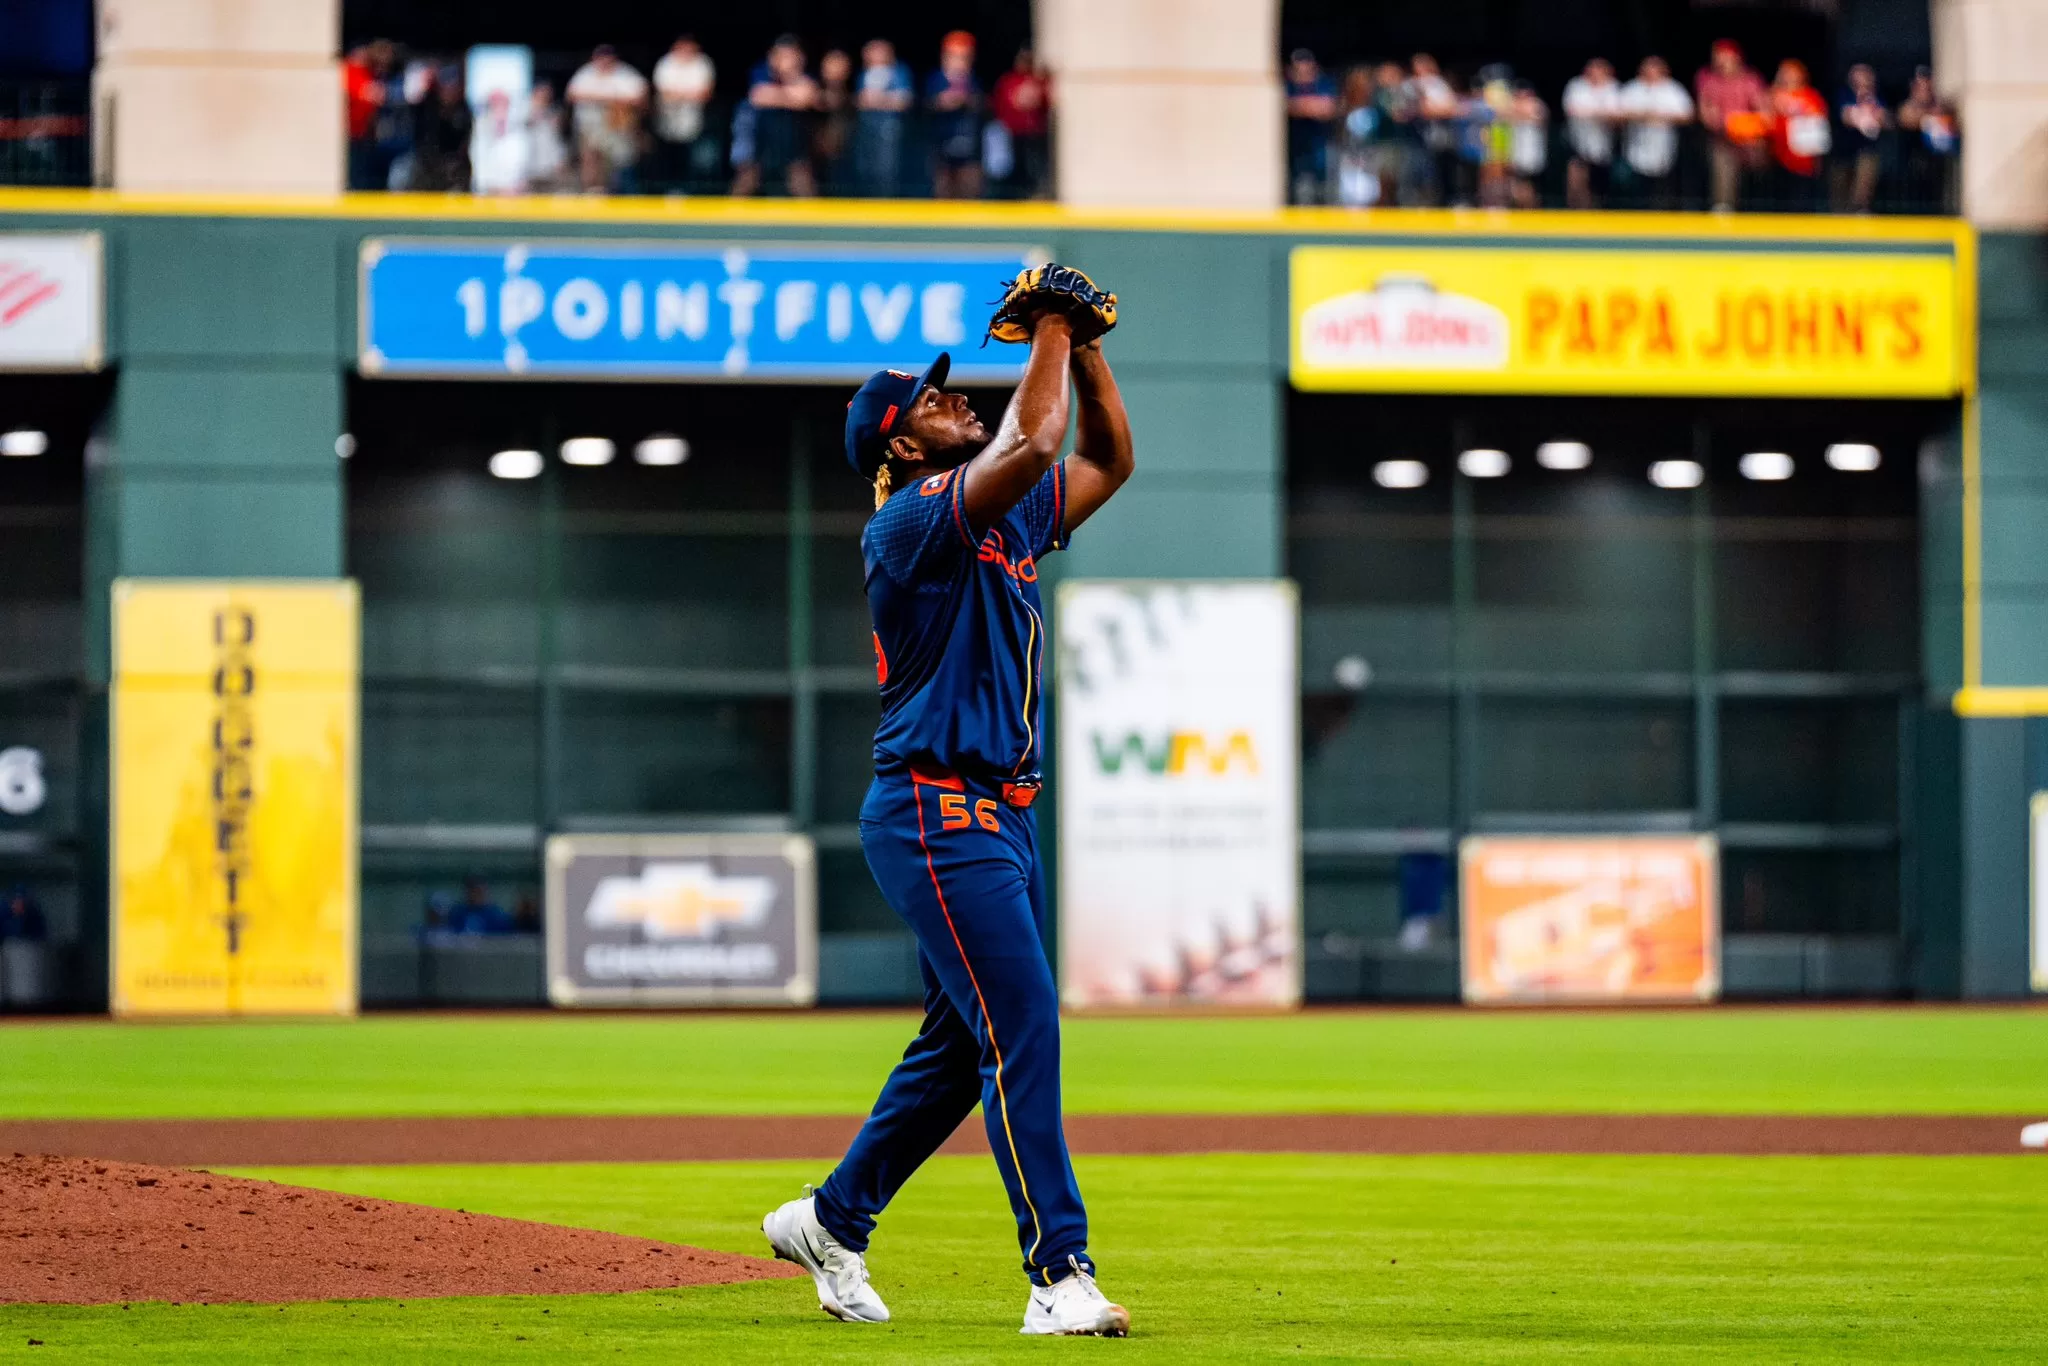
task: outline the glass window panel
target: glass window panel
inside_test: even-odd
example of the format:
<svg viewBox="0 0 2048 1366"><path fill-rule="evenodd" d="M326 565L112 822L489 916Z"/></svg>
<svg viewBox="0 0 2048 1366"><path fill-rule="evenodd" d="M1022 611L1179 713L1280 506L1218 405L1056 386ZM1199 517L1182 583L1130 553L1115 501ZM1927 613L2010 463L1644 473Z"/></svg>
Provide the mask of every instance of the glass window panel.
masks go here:
<svg viewBox="0 0 2048 1366"><path fill-rule="evenodd" d="M1480 813L1497 819L1520 814L1659 812L1687 811L1693 807L1693 721L1690 701L1524 699L1488 697L1478 703L1478 777Z"/></svg>
<svg viewBox="0 0 2048 1366"><path fill-rule="evenodd" d="M789 807L789 704L786 698L703 699L566 690L562 700L559 812L566 816L721 814L786 812Z"/></svg>
<svg viewBox="0 0 2048 1366"><path fill-rule="evenodd" d="M535 788L537 772L538 706L534 690L371 683L364 686L361 747L361 820L367 825L533 823L537 818Z"/></svg>
<svg viewBox="0 0 2048 1366"><path fill-rule="evenodd" d="M1302 785L1303 823L1308 830L1347 827L1447 827L1451 822L1452 760L1451 707L1448 699L1382 697L1369 690L1363 693L1316 693L1304 698L1302 721L1303 764Z"/></svg>
<svg viewBox="0 0 2048 1366"><path fill-rule="evenodd" d="M1722 855L1723 928L1725 933L1885 934L1899 931L1898 868L1896 854L1886 851L1771 851L1728 849Z"/></svg>
<svg viewBox="0 0 2048 1366"><path fill-rule="evenodd" d="M1889 700L1766 701L1724 698L1720 715L1722 813L1730 821L1826 823L1889 823L1897 819L1899 704Z"/></svg>

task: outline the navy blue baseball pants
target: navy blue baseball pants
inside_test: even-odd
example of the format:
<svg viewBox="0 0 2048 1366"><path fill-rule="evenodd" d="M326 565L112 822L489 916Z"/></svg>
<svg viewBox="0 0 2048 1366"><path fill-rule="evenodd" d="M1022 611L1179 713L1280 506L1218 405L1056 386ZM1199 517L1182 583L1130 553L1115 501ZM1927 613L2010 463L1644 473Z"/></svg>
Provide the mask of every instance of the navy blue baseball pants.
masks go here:
<svg viewBox="0 0 2048 1366"><path fill-rule="evenodd" d="M862 847L880 889L917 936L926 1012L922 1028L892 1072L859 1135L816 1194L816 1210L823 1227L848 1248L865 1252L879 1211L981 1102L989 1141L1016 1217L1024 1270L1037 1284L1053 1284L1068 1274L1070 1255L1089 1271L1086 1216L1066 1146L1062 1122L1057 988L1041 935L1045 903L1032 812L1004 804L999 789L962 778L908 773L876 777L860 813Z"/></svg>

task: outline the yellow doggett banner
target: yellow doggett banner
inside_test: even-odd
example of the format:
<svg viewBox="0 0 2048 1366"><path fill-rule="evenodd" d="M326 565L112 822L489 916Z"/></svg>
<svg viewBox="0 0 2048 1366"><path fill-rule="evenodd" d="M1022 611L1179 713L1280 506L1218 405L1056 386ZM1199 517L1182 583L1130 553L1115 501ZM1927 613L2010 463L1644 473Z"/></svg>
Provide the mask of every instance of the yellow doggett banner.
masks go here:
<svg viewBox="0 0 2048 1366"><path fill-rule="evenodd" d="M1943 397L1962 390L1955 261L1947 252L1304 246L1291 252L1291 379L1298 389L1328 391L1655 395Z"/></svg>
<svg viewBox="0 0 2048 1366"><path fill-rule="evenodd" d="M357 802L358 596L352 581L119 580L113 588L114 676L112 707L112 1008L116 1015L351 1013L357 1008Z"/></svg>

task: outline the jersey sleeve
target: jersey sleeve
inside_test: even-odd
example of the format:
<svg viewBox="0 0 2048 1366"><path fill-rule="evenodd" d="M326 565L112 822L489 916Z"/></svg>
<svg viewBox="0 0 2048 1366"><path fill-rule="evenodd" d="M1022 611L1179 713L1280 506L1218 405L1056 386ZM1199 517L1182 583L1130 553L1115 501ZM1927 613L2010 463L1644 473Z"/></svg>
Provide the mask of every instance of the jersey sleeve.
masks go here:
<svg viewBox="0 0 2048 1366"><path fill-rule="evenodd" d="M1029 553L1038 556L1067 547L1069 540L1066 530L1066 478L1063 461L1055 463L1017 506L1030 542Z"/></svg>
<svg viewBox="0 0 2048 1366"><path fill-rule="evenodd" d="M928 477L889 499L869 522L863 538L869 564L885 572L898 583L909 585L950 574L962 554L971 553L976 544L970 535L961 496L961 471L956 468Z"/></svg>

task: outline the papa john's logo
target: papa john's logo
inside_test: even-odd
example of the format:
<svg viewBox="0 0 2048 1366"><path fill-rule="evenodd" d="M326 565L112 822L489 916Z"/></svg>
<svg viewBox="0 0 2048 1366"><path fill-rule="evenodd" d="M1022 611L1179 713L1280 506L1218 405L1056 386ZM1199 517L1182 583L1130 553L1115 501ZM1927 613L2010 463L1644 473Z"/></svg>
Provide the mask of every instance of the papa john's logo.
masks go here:
<svg viewBox="0 0 2048 1366"><path fill-rule="evenodd" d="M720 926L754 927L766 920L775 900L775 883L767 877L719 875L708 862L649 863L638 875L607 876L600 880L586 907L585 920L591 928L639 928L649 940L709 939Z"/></svg>
<svg viewBox="0 0 2048 1366"><path fill-rule="evenodd" d="M62 282L19 260L0 260L0 327L11 327L42 305L58 297L62 292Z"/></svg>
<svg viewBox="0 0 2048 1366"><path fill-rule="evenodd" d="M1339 295L1307 307L1301 317L1298 340L1301 361L1308 367L1338 370L1501 370L1509 360L1509 321L1503 310L1476 298L1439 291L1425 279L1412 276L1384 276L1372 288Z"/></svg>

